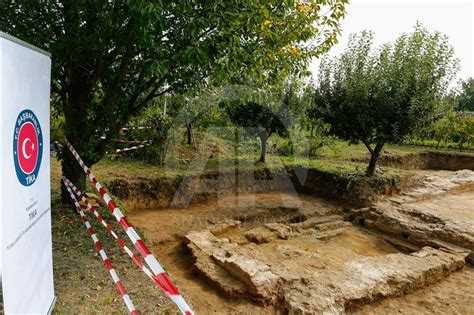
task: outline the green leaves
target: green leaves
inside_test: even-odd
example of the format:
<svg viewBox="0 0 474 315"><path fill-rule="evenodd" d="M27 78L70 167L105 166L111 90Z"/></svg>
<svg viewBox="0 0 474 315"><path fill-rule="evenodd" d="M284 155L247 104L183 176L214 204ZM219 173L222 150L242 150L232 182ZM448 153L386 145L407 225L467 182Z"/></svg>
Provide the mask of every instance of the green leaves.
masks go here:
<svg viewBox="0 0 474 315"><path fill-rule="evenodd" d="M448 85L456 72L457 63L446 37L436 32L430 33L418 23L411 34L403 34L392 44L386 44L377 49L372 48L373 33L365 32L352 36L347 48L341 56L332 60L326 60L321 63L318 101L323 115L331 123L333 132L339 136L351 141L366 141L370 143L378 141L398 141L417 127L428 124L438 117L441 100L446 94Z"/></svg>
<svg viewBox="0 0 474 315"><path fill-rule="evenodd" d="M418 23L411 34L403 34L392 44L386 44L376 49L373 48L373 34L367 31L351 36L349 44L343 54L336 58L323 60L320 67L319 80L315 95L316 110L331 126L332 133L353 143L363 141L369 149L371 143L398 142L416 129L428 126L439 117L444 107L443 100L447 93L448 85L456 74L458 62L454 57L453 49L448 42L447 37L437 32L431 33Z"/></svg>
<svg viewBox="0 0 474 315"><path fill-rule="evenodd" d="M310 59L325 52L335 43L347 0L302 1L240 0L215 0L141 1L137 0L117 1L76 1L54 0L50 1L8 0L2 2L2 13L0 17L0 29L51 52L53 56L53 89L57 96L53 104L64 113L66 134L83 156L90 154L89 162L94 162L102 155L107 143L130 118L157 97L170 92L183 93L212 84L216 85L239 81L248 77L264 79L282 70L288 73L304 70Z"/></svg>
<svg viewBox="0 0 474 315"><path fill-rule="evenodd" d="M449 110L443 117L435 122L431 127L431 131L437 141L437 149L442 142L451 141L458 144L459 149L462 150L465 144L474 144L474 115L467 112L454 112L453 110Z"/></svg>
<svg viewBox="0 0 474 315"><path fill-rule="evenodd" d="M474 112L474 80L472 77L461 83L461 90L459 94L455 96L455 101L458 109L461 110L469 111Z"/></svg>

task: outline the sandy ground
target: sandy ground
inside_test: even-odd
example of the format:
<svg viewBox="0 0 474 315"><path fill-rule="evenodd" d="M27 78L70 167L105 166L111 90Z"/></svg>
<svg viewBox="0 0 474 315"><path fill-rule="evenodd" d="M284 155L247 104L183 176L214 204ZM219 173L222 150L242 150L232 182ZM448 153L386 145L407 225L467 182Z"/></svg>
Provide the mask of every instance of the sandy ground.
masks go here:
<svg viewBox="0 0 474 315"><path fill-rule="evenodd" d="M128 213L131 222L144 232L153 245L153 249L160 261L166 268L194 309L199 314L275 314L276 310L271 307L260 307L245 299L228 299L208 284L202 277L193 273L192 266L193 262L187 250L182 243L182 236L191 231L201 230L213 223L226 218L241 218L246 220L241 230L237 229L225 236L238 242L243 240L243 232L262 223L274 222L283 218L290 218L295 215L295 209L302 208L302 212L326 214L336 213L340 209L339 205L316 198L275 193L243 195L237 199L231 196L191 206L185 209L172 208ZM456 273L440 283L430 286L403 297L391 298L366 306L356 311L357 314L473 314L474 296L474 270L469 267ZM337 270L337 266L350 259L362 256L374 256L397 252L391 245L373 235L355 227L348 227L346 232L327 241L307 240L284 241L284 245L304 250L309 250L317 254L319 258L312 262L302 261L298 263L315 263L324 268L330 266ZM462 193L441 198L437 200L424 201L416 205L435 212L437 208L447 215L472 221L472 193ZM270 256L275 252L275 246L279 246L280 240L261 245L264 254Z"/></svg>
<svg viewBox="0 0 474 315"><path fill-rule="evenodd" d="M291 217L294 208L302 205L328 213L336 211L336 206L326 202L321 199L277 193L263 193L256 195L243 195L238 198L231 196L224 197L220 199L194 205L185 209L177 208L169 208L152 211L134 212L127 213L131 223L144 232L153 245L153 250L159 260L164 266L192 306L194 311L198 314L275 314L276 310L272 307L265 307L259 306L245 299L229 299L210 286L200 276L193 273L192 266L193 262L188 251L182 243L182 237L190 231L204 229L212 223L237 216L247 219L252 218L248 227L259 225L266 222L272 222L283 217Z"/></svg>
<svg viewBox="0 0 474 315"><path fill-rule="evenodd" d="M465 267L464 269L453 274L443 281L401 297L389 298L373 304L367 305L352 314L365 315L394 314L427 314L437 314L441 315L450 314L463 314L467 315L474 314L474 268L470 267Z"/></svg>
<svg viewBox="0 0 474 315"><path fill-rule="evenodd" d="M448 218L449 219L455 222L462 222L471 226L471 230L474 230L474 191L470 191L451 195L447 195L440 198L436 198L418 202L412 205L417 210Z"/></svg>

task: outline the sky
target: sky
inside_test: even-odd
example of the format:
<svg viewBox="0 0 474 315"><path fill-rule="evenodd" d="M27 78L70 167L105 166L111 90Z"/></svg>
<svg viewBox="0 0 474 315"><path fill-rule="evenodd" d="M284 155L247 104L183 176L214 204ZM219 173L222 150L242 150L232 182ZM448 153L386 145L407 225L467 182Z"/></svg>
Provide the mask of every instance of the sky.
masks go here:
<svg viewBox="0 0 474 315"><path fill-rule="evenodd" d="M454 48L456 57L460 60L460 70L457 78L465 79L469 77L474 77L474 0L351 0L347 10L347 15L341 24L342 28L342 35L339 39L339 43L331 48L330 55L339 55L346 46L350 34L359 32L363 30L371 30L375 32L374 43L377 46L387 42L393 42L401 33L412 31L416 21L420 21L429 31L439 31L449 36L449 41ZM314 77L317 73L318 61L314 60L309 67Z"/></svg>

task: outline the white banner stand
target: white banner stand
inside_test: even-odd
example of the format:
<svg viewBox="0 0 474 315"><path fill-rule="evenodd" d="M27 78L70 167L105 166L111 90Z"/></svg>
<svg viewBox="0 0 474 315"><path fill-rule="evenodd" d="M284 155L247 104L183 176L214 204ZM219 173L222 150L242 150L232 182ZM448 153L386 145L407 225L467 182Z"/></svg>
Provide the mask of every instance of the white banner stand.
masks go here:
<svg viewBox="0 0 474 315"><path fill-rule="evenodd" d="M1 249L0 270L2 281L4 312L8 314L46 314L51 313L55 300L53 280L50 187L50 109L49 105L50 89L51 58L50 54L0 31L0 180L0 237Z"/></svg>

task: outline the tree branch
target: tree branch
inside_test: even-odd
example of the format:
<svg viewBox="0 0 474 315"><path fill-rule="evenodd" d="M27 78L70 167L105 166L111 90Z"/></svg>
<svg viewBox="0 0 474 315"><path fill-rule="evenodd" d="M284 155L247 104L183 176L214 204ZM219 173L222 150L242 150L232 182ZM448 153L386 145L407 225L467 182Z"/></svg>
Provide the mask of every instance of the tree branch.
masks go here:
<svg viewBox="0 0 474 315"><path fill-rule="evenodd" d="M371 148L370 143L366 140L364 140L362 141L371 154L374 154L374 150Z"/></svg>

